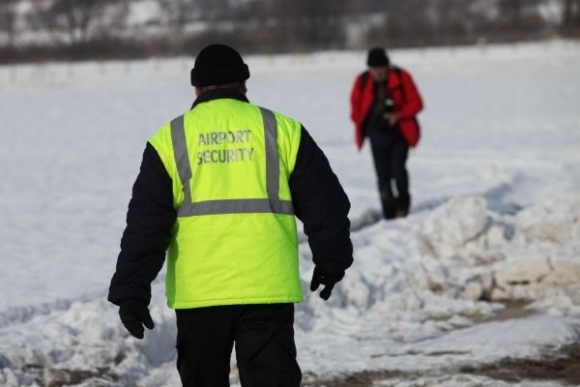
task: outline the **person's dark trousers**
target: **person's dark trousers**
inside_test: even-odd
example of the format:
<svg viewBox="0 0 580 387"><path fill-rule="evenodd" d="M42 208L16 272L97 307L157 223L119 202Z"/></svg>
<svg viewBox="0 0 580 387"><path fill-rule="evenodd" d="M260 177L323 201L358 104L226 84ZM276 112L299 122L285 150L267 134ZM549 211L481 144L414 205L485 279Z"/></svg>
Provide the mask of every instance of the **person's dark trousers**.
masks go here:
<svg viewBox="0 0 580 387"><path fill-rule="evenodd" d="M184 387L229 387L230 360L234 342L240 379L242 387L300 387L301 371L296 360L296 350L293 325L294 319L294 304L235 305L176 310L177 322L177 367Z"/></svg>
<svg viewBox="0 0 580 387"><path fill-rule="evenodd" d="M387 219L392 219L398 216L404 216L408 214L410 206L411 198L409 191L409 179L406 164L409 149L408 142L401 136L390 143L379 143L371 141L371 147L382 205L383 211L383 216ZM393 180L395 184L396 192L393 191Z"/></svg>

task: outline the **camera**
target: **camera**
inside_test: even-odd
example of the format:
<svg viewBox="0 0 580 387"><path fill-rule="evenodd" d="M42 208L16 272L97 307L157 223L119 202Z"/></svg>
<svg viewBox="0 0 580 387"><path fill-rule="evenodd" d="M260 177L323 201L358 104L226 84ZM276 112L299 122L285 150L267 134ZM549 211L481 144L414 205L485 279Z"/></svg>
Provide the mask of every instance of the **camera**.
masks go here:
<svg viewBox="0 0 580 387"><path fill-rule="evenodd" d="M394 113L395 111L394 101L392 97L388 96L390 97L385 98L384 103L384 112L387 113Z"/></svg>

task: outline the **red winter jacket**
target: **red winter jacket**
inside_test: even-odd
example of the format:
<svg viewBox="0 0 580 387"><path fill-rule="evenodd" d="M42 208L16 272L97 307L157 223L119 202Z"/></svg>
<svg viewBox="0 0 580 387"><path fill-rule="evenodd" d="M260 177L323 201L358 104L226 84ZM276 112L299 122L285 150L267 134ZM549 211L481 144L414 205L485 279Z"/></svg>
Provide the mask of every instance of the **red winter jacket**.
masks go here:
<svg viewBox="0 0 580 387"><path fill-rule="evenodd" d="M423 104L422 99L409 73L402 69L395 67L390 67L388 72L387 87L391 91L394 101L395 109L399 116L399 127L410 147L416 146L420 137L420 129L416 116L423 108ZM363 125L374 101L374 81L367 71L358 75L353 86L350 97L351 107L351 112L350 116L355 125L355 136L357 148L361 150L364 140Z"/></svg>

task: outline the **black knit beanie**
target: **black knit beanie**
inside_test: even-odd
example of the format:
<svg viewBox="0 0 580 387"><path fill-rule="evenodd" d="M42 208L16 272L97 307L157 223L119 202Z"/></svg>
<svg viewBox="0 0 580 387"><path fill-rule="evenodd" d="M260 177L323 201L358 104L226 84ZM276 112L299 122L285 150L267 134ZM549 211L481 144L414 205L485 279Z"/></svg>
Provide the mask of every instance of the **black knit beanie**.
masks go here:
<svg viewBox="0 0 580 387"><path fill-rule="evenodd" d="M191 71L191 84L196 87L225 84L229 83L246 81L250 76L249 67L244 63L240 54L234 49L228 46L219 44L213 44L206 47L197 55L193 69Z"/></svg>
<svg viewBox="0 0 580 387"><path fill-rule="evenodd" d="M370 67L374 67L389 66L389 59L384 49L376 47L372 48L368 51L367 64Z"/></svg>

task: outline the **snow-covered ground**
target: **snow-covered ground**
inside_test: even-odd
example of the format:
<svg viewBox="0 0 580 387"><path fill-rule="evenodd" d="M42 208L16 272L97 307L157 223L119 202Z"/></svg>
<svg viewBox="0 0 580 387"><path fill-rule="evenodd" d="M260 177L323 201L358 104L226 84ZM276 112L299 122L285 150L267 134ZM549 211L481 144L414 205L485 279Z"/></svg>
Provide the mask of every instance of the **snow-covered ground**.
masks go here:
<svg viewBox="0 0 580 387"><path fill-rule="evenodd" d="M408 218L389 222L378 220L379 202L369 148L356 152L347 102L354 75L364 69L365 52L247 57L252 75L248 83L250 101L299 118L324 150L351 199L355 263L326 304L306 289L313 269L307 243L300 246L303 285L308 299L296 307L296 339L305 381L368 370L385 370L422 376L385 378L380 386L560 386L556 381L508 383L461 372L462 367L489 364L506 357L534 359L580 338L580 43L558 41L547 43L449 49L393 50L392 60L411 71L423 95L427 109L420 115L424 137L409 159L414 212ZM46 386L50 385L167 387L179 385L174 363L174 313L165 306L162 274L155 283L151 311L157 327L141 342L129 336L118 321L117 308L104 300L114 269L128 201L146 139L164 123L188 109L194 97L187 77L193 58L157 61L27 65L0 68L0 163L2 170L0 189L0 386ZM503 302L528 301L524 309L507 319ZM233 363L232 385L238 384Z"/></svg>

